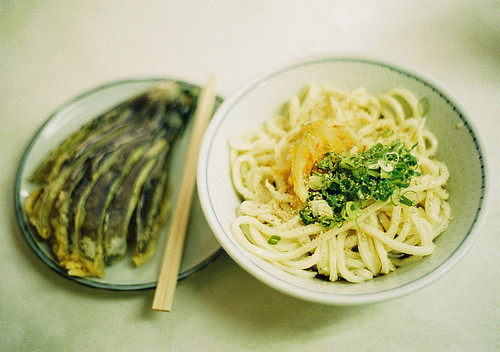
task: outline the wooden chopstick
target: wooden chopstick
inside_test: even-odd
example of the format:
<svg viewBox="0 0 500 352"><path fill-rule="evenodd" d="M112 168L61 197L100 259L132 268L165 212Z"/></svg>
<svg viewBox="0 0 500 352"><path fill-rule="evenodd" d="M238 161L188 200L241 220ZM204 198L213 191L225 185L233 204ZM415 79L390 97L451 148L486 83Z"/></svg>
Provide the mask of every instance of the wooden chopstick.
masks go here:
<svg viewBox="0 0 500 352"><path fill-rule="evenodd" d="M178 279L178 275L184 243L186 230L196 178L196 168L199 150L204 132L210 119L213 109L215 98L215 94L214 90L215 80L215 76L210 76L206 85L203 89L200 95L194 117L195 119L180 187L179 195L175 209L171 226L165 249L154 298L152 306L153 310L169 311L171 310L175 288Z"/></svg>

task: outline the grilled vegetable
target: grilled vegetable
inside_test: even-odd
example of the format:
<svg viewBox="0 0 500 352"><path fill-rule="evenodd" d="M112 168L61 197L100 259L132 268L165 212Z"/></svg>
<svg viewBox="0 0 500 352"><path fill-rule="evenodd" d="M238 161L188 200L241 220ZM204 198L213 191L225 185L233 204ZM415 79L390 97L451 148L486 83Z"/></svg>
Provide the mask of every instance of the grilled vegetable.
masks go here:
<svg viewBox="0 0 500 352"><path fill-rule="evenodd" d="M104 225L104 235L103 242L106 260L109 265L120 259L125 254L127 247L126 241L129 234L129 224L148 175L155 164L158 157L162 157L164 154L165 141L162 141L154 146L138 161L124 178L119 191L114 196L110 203Z"/></svg>
<svg viewBox="0 0 500 352"><path fill-rule="evenodd" d="M129 241L133 246L133 260L136 265L142 264L154 253L158 236L166 217L167 202L168 158L173 144L193 113L199 89L192 87L185 87L175 82L165 82L137 96L127 100L97 117L72 134L50 153L28 179L39 186L26 198L25 207L29 220L41 238L50 241L55 256L63 268L67 269L70 275L103 277L106 265L111 265L126 254Z"/></svg>
<svg viewBox="0 0 500 352"><path fill-rule="evenodd" d="M129 145L124 142L120 144L117 143L111 144L100 150L100 157L96 159L94 158L83 159L76 165L72 168L71 173L66 179L59 191L52 213L57 215L51 219L52 231L56 238L54 242L56 245L54 252L59 260L68 260L69 254L75 251L74 245L76 244L74 225L69 233L67 229L70 223L68 214L71 208L75 206L83 190L80 190L79 195L74 194L75 188L88 187L91 181L88 176L94 174L89 168L92 167L101 167L101 165L110 167L116 163L117 159L121 159L129 153L129 149L134 145ZM82 180L85 176L86 180Z"/></svg>
<svg viewBox="0 0 500 352"><path fill-rule="evenodd" d="M167 192L167 173L163 170L166 170L166 158L159 158L151 172L147 176L143 190L138 201L134 220L135 224L133 228L135 242L132 257L135 264L139 265L143 263L153 255L156 249L156 241L167 214L164 210L168 209L165 199Z"/></svg>
<svg viewBox="0 0 500 352"><path fill-rule="evenodd" d="M104 153L117 145L112 142L123 132L119 129L113 131L94 144L84 153L76 159L70 159L66 166L60 169L58 174L51 177L44 187L42 195L38 198L32 213L28 213L30 220L37 229L39 234L44 239L49 239L52 235L52 229L50 225L50 220L53 216L51 213L53 209L55 201L64 185L73 174L74 170L79 168L90 158L94 158L98 155Z"/></svg>

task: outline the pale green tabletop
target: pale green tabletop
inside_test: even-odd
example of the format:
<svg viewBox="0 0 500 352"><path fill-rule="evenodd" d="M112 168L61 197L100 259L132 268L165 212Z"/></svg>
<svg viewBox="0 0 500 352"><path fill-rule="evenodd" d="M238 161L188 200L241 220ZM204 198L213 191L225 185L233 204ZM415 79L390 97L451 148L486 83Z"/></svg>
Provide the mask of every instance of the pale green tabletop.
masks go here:
<svg viewBox="0 0 500 352"><path fill-rule="evenodd" d="M0 223L0 351L455 351L500 351L500 198L499 183L500 147L500 3L496 1L370 1L352 2L332 1L48 1L44 2L0 0L0 148L1 152ZM178 284L172 313L151 311L154 290L131 292L113 292L82 286L55 273L38 258L23 237L16 220L13 203L15 175L23 152L36 130L57 107L71 98L102 83L125 78L168 76L202 84L209 74L217 74L217 91L227 98L247 81L267 69L295 58L320 53L339 53L365 54L413 68L444 85L469 111L490 151L494 190L486 224L468 254L446 275L420 291L388 302L356 307L323 306L289 297L265 285L243 270L226 254Z"/></svg>

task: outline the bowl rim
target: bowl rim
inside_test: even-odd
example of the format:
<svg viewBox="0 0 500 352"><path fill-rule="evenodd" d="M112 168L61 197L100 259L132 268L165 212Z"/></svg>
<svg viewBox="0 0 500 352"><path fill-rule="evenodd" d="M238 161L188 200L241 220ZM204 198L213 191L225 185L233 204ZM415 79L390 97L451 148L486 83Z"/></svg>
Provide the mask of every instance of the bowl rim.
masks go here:
<svg viewBox="0 0 500 352"><path fill-rule="evenodd" d="M234 261L244 269L262 282L282 292L300 299L322 303L344 305L372 303L403 296L425 287L444 275L464 256L474 242L483 227L489 206L490 196L490 169L487 165L488 153L483 139L470 114L455 96L435 80L430 78L414 69L384 60L364 55L334 54L321 54L312 56L305 56L277 66L257 76L241 87L227 99L223 102L216 112L205 133L200 152L197 170L197 185L200 202L208 224L221 245ZM463 240L453 252L437 267L417 279L391 289L369 293L351 294L342 294L312 291L296 285L273 275L250 259L244 249L237 245L235 241L226 232L215 212L208 187L207 172L208 161L214 138L216 133L233 107L250 92L271 78L275 76L302 66L338 61L361 63L384 67L418 81L431 89L441 96L457 113L467 128L475 144L481 166L481 195L474 219Z"/></svg>

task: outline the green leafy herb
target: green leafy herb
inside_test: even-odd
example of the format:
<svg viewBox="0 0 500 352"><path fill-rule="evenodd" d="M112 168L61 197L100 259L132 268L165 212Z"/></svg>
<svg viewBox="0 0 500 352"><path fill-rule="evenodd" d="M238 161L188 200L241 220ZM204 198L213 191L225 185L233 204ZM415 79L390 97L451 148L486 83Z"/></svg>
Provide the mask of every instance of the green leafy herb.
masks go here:
<svg viewBox="0 0 500 352"><path fill-rule="evenodd" d="M281 239L281 237L277 235L272 235L268 240L267 242L272 245L276 245Z"/></svg>
<svg viewBox="0 0 500 352"><path fill-rule="evenodd" d="M359 215L363 202L368 200L383 201L391 200L395 191L409 187L412 177L421 175L417 170L417 160L410 152L415 146L408 150L402 141L398 140L389 145L377 144L363 153L351 154L341 156L334 153L329 153L317 163L317 167L310 179L310 187L306 206L298 212L304 224L319 222L326 228L341 227L345 221L356 220ZM415 203L403 193L398 199L400 203L411 206Z"/></svg>

